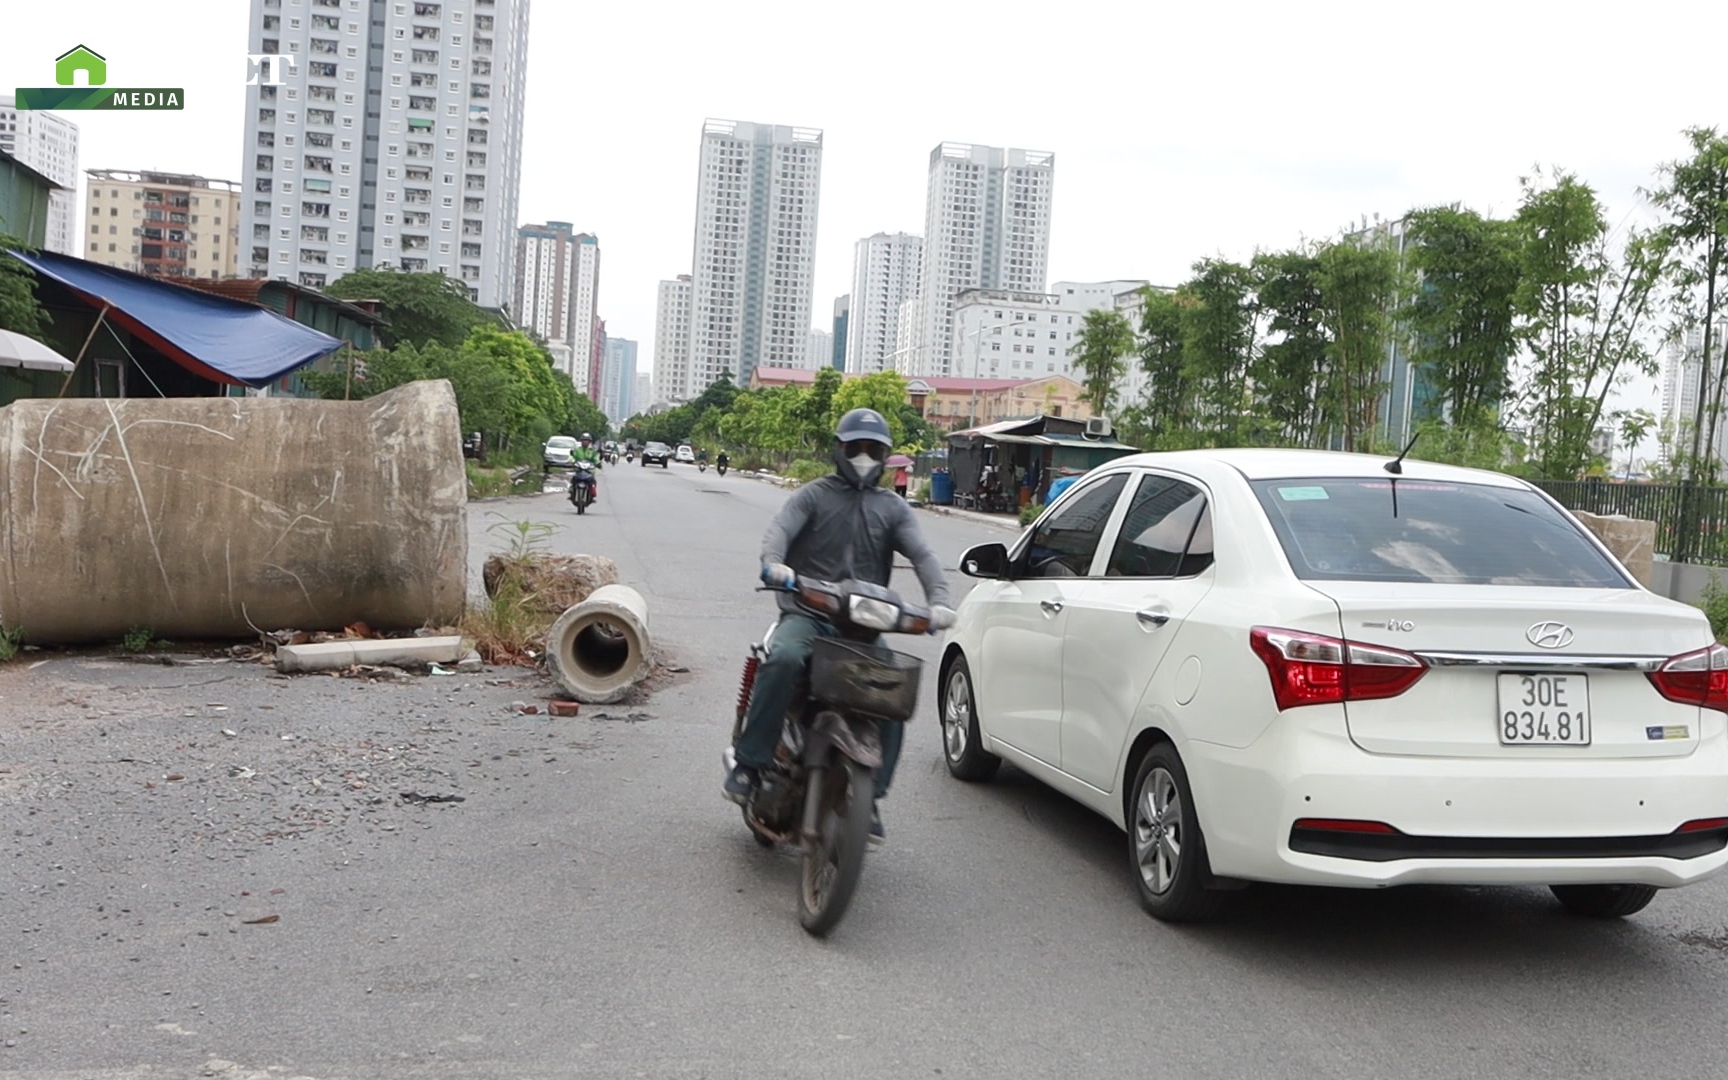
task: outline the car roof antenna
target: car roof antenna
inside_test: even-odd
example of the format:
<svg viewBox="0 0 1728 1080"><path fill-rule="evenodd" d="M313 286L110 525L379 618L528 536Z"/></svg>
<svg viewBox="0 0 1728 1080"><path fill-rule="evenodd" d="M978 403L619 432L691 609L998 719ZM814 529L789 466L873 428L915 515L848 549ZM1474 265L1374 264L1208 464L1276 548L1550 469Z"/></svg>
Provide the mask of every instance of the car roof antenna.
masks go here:
<svg viewBox="0 0 1728 1080"><path fill-rule="evenodd" d="M1384 464L1385 471L1395 475L1402 475L1402 462L1419 439L1421 433L1419 429L1411 438L1397 457L1393 460Z"/></svg>

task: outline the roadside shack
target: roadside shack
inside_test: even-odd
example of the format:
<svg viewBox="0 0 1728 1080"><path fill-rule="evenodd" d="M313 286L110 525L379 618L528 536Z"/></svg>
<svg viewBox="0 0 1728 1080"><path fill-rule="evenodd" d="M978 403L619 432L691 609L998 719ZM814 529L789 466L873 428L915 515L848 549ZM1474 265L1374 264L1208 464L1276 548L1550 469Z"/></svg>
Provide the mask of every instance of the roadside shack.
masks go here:
<svg viewBox="0 0 1728 1080"><path fill-rule="evenodd" d="M1042 415L1027 419L1005 421L953 433L948 440L948 466L954 487L955 506L998 513L1015 513L1024 505L1044 502L1050 483L1064 475L1080 475L1109 461L1139 451L1108 436L1086 435L1087 421Z"/></svg>

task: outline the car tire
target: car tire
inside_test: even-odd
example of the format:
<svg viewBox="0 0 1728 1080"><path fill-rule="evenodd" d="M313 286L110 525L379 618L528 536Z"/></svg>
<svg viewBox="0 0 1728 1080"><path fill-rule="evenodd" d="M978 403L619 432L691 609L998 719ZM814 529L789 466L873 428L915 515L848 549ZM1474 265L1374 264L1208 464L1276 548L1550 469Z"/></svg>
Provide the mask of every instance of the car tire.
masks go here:
<svg viewBox="0 0 1728 1080"><path fill-rule="evenodd" d="M1001 758L983 750L977 714L975 695L968 665L963 655L957 655L944 672L938 704L945 760L950 774L957 779L968 782L984 782L994 777L1001 765Z"/></svg>
<svg viewBox="0 0 1728 1080"><path fill-rule="evenodd" d="M1159 741L1144 755L1136 771L1126 817L1129 862L1144 911L1164 922L1188 922L1202 920L1214 914L1223 899L1223 892L1204 887L1211 874L1185 768L1173 744Z"/></svg>
<svg viewBox="0 0 1728 1080"><path fill-rule="evenodd" d="M1555 885L1550 887L1552 893L1567 911L1578 916L1594 918L1623 918L1640 912L1652 901L1659 890L1656 886L1629 884L1598 884L1594 885Z"/></svg>

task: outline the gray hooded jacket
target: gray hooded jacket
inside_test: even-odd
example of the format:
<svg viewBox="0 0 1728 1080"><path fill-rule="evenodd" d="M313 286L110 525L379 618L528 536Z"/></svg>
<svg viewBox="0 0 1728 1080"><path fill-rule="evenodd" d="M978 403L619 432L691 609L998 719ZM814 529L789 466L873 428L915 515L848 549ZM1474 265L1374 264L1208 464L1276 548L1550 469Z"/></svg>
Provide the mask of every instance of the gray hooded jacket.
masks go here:
<svg viewBox="0 0 1728 1080"><path fill-rule="evenodd" d="M838 472L801 486L773 519L762 541L761 564L784 563L799 575L834 582L852 579L887 586L890 582L896 551L911 560L930 606L949 606L947 578L942 565L926 542L908 504L895 493L872 484L864 484L847 461L839 461ZM800 610L793 595L783 593L777 599L783 612Z"/></svg>

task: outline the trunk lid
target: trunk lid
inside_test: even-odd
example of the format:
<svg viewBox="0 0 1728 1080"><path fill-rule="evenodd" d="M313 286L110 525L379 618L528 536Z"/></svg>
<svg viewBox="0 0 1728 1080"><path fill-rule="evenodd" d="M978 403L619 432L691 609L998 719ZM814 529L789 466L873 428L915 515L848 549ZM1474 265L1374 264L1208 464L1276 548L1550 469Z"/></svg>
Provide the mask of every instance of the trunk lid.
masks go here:
<svg viewBox="0 0 1728 1080"><path fill-rule="evenodd" d="M1413 687L1395 698L1346 702L1345 711L1351 739L1367 752L1422 756L1509 758L1636 758L1686 755L1698 746L1700 708L1664 699L1645 672L1670 657L1707 646L1713 641L1706 618L1696 609L1635 589L1326 581L1308 583L1339 606L1342 635L1349 640L1399 649L1422 657L1430 669Z"/></svg>

